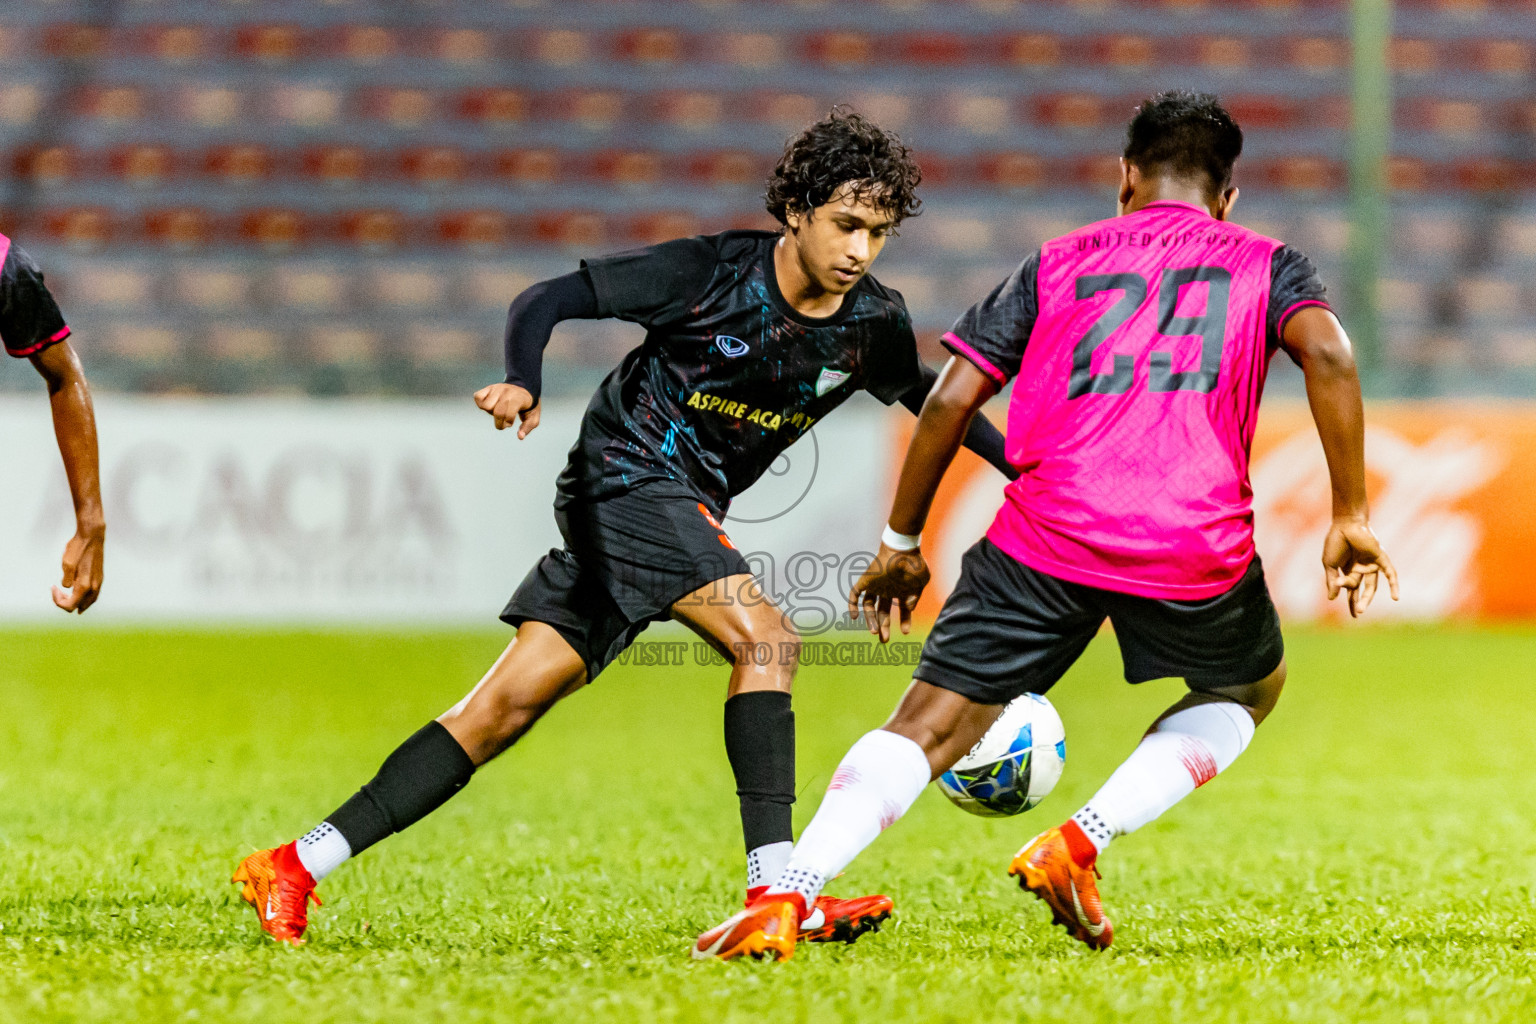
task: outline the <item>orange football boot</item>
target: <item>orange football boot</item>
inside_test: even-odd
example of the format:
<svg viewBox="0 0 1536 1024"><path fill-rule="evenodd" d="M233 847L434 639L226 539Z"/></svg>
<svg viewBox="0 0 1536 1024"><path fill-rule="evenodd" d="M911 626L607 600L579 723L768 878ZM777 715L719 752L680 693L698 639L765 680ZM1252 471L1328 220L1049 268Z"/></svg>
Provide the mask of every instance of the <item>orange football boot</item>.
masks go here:
<svg viewBox="0 0 1536 1024"><path fill-rule="evenodd" d="M788 960L793 956L800 922L806 915L803 897L795 893L759 897L745 909L700 936L692 950L693 959L717 958L727 960L749 954L756 960L766 956L776 960Z"/></svg>
<svg viewBox="0 0 1536 1024"><path fill-rule="evenodd" d="M317 884L298 858L294 842L277 848L257 851L243 860L232 877L232 883L242 884L241 898L255 909L260 927L278 942L301 945L307 925L307 904L312 899L317 906L323 905L315 890Z"/></svg>
<svg viewBox="0 0 1536 1024"><path fill-rule="evenodd" d="M798 932L797 941L853 943L864 934L879 930L882 923L893 915L893 902L889 896L875 895L846 899L822 895L817 898L809 916L802 921ZM767 892L767 885L748 888L746 902L748 906ZM819 921L816 911L822 912Z"/></svg>
<svg viewBox="0 0 1536 1024"><path fill-rule="evenodd" d="M1072 937L1097 950L1106 948L1112 943L1113 927L1103 910L1095 879L1100 876L1096 866L1085 868L1078 866L1071 856L1061 830L1058 826L1040 834L1023 847L1010 864L1009 875L1018 877L1021 886L1046 903L1052 912L1054 923L1062 925Z"/></svg>

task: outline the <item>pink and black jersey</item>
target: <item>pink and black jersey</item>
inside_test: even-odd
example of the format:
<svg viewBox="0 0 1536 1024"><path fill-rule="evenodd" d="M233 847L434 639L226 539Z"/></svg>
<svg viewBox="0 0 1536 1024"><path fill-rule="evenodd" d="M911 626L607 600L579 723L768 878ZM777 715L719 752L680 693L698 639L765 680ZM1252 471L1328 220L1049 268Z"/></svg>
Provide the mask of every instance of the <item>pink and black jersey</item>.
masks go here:
<svg viewBox="0 0 1536 1024"><path fill-rule="evenodd" d="M1016 377L1007 419L1008 459L1021 470L987 536L994 544L1026 565L1067 581L1158 599L1204 599L1223 593L1239 580L1254 557L1248 456L1268 364L1290 315L1308 305L1326 306L1323 288L1310 261L1281 242L1223 220L1190 203L1157 202L1131 214L1099 222L1051 241L956 323L944 344L1002 384Z"/></svg>
<svg viewBox="0 0 1536 1024"><path fill-rule="evenodd" d="M33 259L4 235L0 235L0 341L8 354L15 357L30 356L68 337L70 332L54 299L44 284L43 274Z"/></svg>

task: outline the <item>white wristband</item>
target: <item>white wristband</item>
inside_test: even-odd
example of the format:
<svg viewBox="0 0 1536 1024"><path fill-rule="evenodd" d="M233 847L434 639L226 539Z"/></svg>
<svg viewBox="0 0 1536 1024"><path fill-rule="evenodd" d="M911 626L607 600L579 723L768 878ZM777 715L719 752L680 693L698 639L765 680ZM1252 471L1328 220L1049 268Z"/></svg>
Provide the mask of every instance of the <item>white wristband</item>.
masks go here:
<svg viewBox="0 0 1536 1024"><path fill-rule="evenodd" d="M881 539L883 545L897 551L909 551L917 549L920 545L921 539L921 534L909 535L896 532L888 524L883 531Z"/></svg>

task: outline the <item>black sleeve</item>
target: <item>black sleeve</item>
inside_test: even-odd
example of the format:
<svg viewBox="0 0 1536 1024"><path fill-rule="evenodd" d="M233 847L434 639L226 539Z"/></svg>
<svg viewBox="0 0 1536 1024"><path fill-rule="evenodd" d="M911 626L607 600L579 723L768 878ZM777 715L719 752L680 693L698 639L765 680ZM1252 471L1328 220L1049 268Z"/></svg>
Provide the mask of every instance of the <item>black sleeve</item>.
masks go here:
<svg viewBox="0 0 1536 1024"><path fill-rule="evenodd" d="M1011 479L1016 479L1020 471L1007 461L1004 435L984 416L976 415L969 424L963 444ZM919 415L925 400L938 378L938 372L925 365L921 369L922 383L901 396L900 402L915 415Z"/></svg>
<svg viewBox="0 0 1536 1024"><path fill-rule="evenodd" d="M505 336L505 382L525 387L537 402L541 394L542 378L541 371L542 355L554 328L561 321L571 319L594 319L598 317L598 300L586 270L579 271L535 284L520 294L510 306Z"/></svg>
<svg viewBox="0 0 1536 1024"><path fill-rule="evenodd" d="M712 237L701 236L670 241L650 247L582 261L582 267L588 272L597 297L599 317L619 319L650 327L679 320L687 315L710 283L719 260L718 250Z"/></svg>
<svg viewBox="0 0 1536 1024"><path fill-rule="evenodd" d="M1272 349L1280 344L1286 322L1297 310L1310 306L1331 307L1326 298L1326 291L1311 261L1304 255L1286 244L1275 250L1272 260L1270 293L1267 316L1268 343Z"/></svg>
<svg viewBox="0 0 1536 1024"><path fill-rule="evenodd" d="M889 289L884 290L896 308L890 312L894 320L894 329L880 332L881 341L866 350L864 361L866 367L863 388L887 406L903 399L912 389L922 387L924 368L917 354L917 344L904 303L899 293Z"/></svg>
<svg viewBox="0 0 1536 1024"><path fill-rule="evenodd" d="M30 356L68 337L70 333L57 304L45 285L43 275L37 263L23 250L13 245L8 250L0 267L0 341L8 354L17 357Z"/></svg>
<svg viewBox="0 0 1536 1024"><path fill-rule="evenodd" d="M1038 316L1038 276L1040 257L1038 250L1028 258L984 299L965 312L943 338L943 344L953 352L973 363L1001 386L1018 373L1024 350Z"/></svg>

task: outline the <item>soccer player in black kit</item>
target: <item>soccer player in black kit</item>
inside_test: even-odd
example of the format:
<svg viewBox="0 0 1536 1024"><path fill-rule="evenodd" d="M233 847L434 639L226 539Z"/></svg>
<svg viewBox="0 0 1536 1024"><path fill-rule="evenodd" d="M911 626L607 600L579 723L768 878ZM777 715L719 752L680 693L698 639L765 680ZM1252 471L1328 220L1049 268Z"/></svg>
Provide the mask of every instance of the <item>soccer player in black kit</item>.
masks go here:
<svg viewBox="0 0 1536 1024"><path fill-rule="evenodd" d="M500 429L516 424L521 439L538 425L541 355L555 325L565 319L617 318L645 326L647 337L604 381L590 403L556 492L556 519L565 543L534 566L500 616L519 633L466 698L409 738L386 759L374 779L303 838L245 858L234 877L265 931L278 941L299 943L307 926L307 905L319 880L345 860L427 815L468 783L475 770L515 743L549 708L596 677L651 621L681 620L732 664L724 721L727 752L736 779L747 851L749 901L775 877L792 847L791 806L795 796L794 723L790 694L796 659L736 657L746 651L795 652L799 638L783 613L759 588L720 524L731 499L755 481L782 452L858 389L918 412L937 374L922 367L902 297L867 274L895 225L918 211L919 171L901 142L860 116L838 110L791 141L768 184L767 209L785 226L781 232L730 231L583 262L581 270L528 288L510 307L507 335L507 378L474 396ZM889 897L823 898L802 925L801 941L852 941L891 914ZM1009 475L999 431L978 416L965 443ZM723 592L739 600L706 600Z"/></svg>
<svg viewBox="0 0 1536 1024"><path fill-rule="evenodd" d="M57 442L61 452L76 514L76 534L67 544L63 558L62 586L55 585L51 591L55 605L67 612L83 613L95 602L103 582L103 554L105 526L100 490L98 446L91 393L78 357L69 340L71 332L34 259L0 233L0 343L9 356L28 359L46 383Z"/></svg>

